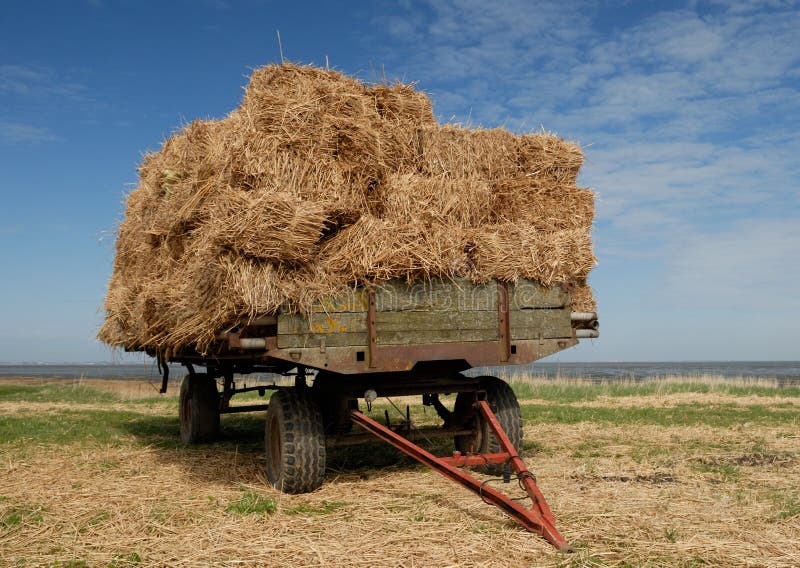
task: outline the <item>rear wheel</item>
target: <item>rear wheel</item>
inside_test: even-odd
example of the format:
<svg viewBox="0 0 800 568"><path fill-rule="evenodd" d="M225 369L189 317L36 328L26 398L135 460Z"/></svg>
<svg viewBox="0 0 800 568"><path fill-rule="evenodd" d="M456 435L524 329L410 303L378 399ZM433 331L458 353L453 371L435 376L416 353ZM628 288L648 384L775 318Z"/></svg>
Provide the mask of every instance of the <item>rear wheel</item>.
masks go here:
<svg viewBox="0 0 800 568"><path fill-rule="evenodd" d="M190 374L183 378L180 389L179 402L180 434L182 442L192 444L210 441L218 436L220 427L219 396L216 381L206 374Z"/></svg>
<svg viewBox="0 0 800 568"><path fill-rule="evenodd" d="M322 414L316 402L303 390L280 389L271 396L267 412L265 430L266 462L266 471L269 481L278 489L284 492L293 494L310 492L318 488L324 480L326 460L325 438Z"/></svg>
<svg viewBox="0 0 800 568"><path fill-rule="evenodd" d="M516 395L507 383L496 377L486 376L479 378L480 388L486 392L486 400L512 444L518 453L522 451L523 439L521 411ZM466 392L457 395L453 413L465 426L474 430L474 434L455 437L455 449L463 453L483 454L502 452L499 443L492 432L487 421L472 407L475 400L474 393ZM480 471L493 475L499 475L503 469L503 464L494 464L475 468Z"/></svg>

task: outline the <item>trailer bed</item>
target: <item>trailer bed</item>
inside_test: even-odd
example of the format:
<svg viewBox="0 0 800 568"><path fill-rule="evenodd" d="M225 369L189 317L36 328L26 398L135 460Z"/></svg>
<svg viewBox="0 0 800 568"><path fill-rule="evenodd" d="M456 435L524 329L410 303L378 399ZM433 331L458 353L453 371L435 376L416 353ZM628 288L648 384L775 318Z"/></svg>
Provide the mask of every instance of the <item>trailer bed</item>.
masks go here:
<svg viewBox="0 0 800 568"><path fill-rule="evenodd" d="M223 333L227 355L241 353L318 369L347 374L408 371L420 362L443 361L465 368L480 366L526 364L577 344L570 308L570 293L560 287L546 287L526 279L513 284L493 281L477 285L464 278L446 279L434 279L424 283L411 285L395 280L373 287L361 287L316 304L310 314L301 314L287 307L278 314L241 322Z"/></svg>

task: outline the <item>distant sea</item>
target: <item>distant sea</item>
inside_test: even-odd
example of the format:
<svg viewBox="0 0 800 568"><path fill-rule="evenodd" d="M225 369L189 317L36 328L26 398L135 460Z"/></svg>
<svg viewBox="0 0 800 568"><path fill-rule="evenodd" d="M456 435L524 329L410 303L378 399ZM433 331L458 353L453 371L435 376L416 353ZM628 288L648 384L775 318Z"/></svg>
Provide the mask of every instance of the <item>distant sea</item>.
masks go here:
<svg viewBox="0 0 800 568"><path fill-rule="evenodd" d="M800 384L800 361L759 361L747 362L737 361L733 362L599 362L585 363L545 362L523 367L511 367L501 370L484 368L483 372L496 370L506 375L512 375L520 372L553 378L557 377L582 378L595 381L612 380L645 380L667 376L693 377L711 375L729 378L772 378L783 384ZM0 364L0 376L80 378L137 379L159 379L158 372L154 363L127 364ZM181 366L171 366L171 379L181 378L185 373ZM482 371L471 369L470 374Z"/></svg>

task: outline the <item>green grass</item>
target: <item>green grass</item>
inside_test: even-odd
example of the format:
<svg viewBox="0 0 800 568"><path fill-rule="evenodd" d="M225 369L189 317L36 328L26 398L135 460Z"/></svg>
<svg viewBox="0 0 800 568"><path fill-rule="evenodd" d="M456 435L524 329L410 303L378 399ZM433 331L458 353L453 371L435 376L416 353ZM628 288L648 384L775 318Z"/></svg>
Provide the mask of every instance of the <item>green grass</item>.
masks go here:
<svg viewBox="0 0 800 568"><path fill-rule="evenodd" d="M800 517L800 497L795 493L787 491L777 491L770 494L769 497L774 504L775 510L774 520L778 521L796 517Z"/></svg>
<svg viewBox="0 0 800 568"><path fill-rule="evenodd" d="M62 409L45 414L34 412L0 416L0 445L53 444L83 443L104 445L132 441L149 445L174 447L177 443L178 422L177 411L161 414L138 413L135 404L128 410ZM589 422L622 425L628 424L671 426L675 425L725 427L740 426L746 424L795 427L800 425L800 410L793 408L777 408L760 405L708 405L693 403L664 408L658 407L586 407L563 404L522 405L522 414L527 423L570 424ZM223 445L226 441L261 446L263 433L263 417L260 413L225 416L223 420ZM357 454L342 452L344 462L361 462ZM588 446L575 449L580 455L590 455L594 450ZM422 407L412 407L412 416L422 417ZM379 409L371 413L381 420ZM116 464L108 463L101 466L111 469Z"/></svg>
<svg viewBox="0 0 800 568"><path fill-rule="evenodd" d="M594 401L603 396L610 397L648 396L659 394L688 393L721 393L735 396L800 397L800 387L788 387L780 388L761 385L752 385L718 382L665 382L661 381L633 382L622 382L601 384L583 383L569 383L554 381L513 381L509 382L519 399L539 399L563 403L585 402Z"/></svg>
<svg viewBox="0 0 800 568"><path fill-rule="evenodd" d="M120 401L119 397L112 393L99 389L75 383L60 384L54 383L50 383L42 385L0 385L0 401L19 402L50 402L73 403L107 403Z"/></svg>
<svg viewBox="0 0 800 568"><path fill-rule="evenodd" d="M119 553L114 555L110 563L108 564L108 568L122 568L130 566L139 566L142 562L142 558L138 553L134 552L132 553L123 554Z"/></svg>
<svg viewBox="0 0 800 568"><path fill-rule="evenodd" d="M227 512L242 516L253 514L271 514L275 512L277 508L276 502L270 498L266 498L250 490L244 492L238 501L230 504L226 508Z"/></svg>
<svg viewBox="0 0 800 568"><path fill-rule="evenodd" d="M346 506L350 504L349 502L331 502L323 500L317 507L307 504L302 504L284 509L284 512L289 515L325 515Z"/></svg>
<svg viewBox="0 0 800 568"><path fill-rule="evenodd" d="M168 417L144 415L133 411L102 410L88 409L70 409L45 414L37 413L0 416L0 439L6 444L31 442L51 444L63 444L77 442L107 444L137 436L144 438L151 443L161 438L168 438L174 443L178 427L178 416Z"/></svg>
<svg viewBox="0 0 800 568"><path fill-rule="evenodd" d="M688 426L705 425L715 427L728 427L750 423L762 425L800 425L800 410L777 410L760 405L709 405L694 403L665 408L653 407L586 407L554 404L522 405L522 417L530 423L571 424L586 422L596 422L619 425L637 424L642 425L677 426Z"/></svg>
<svg viewBox="0 0 800 568"><path fill-rule="evenodd" d="M42 522L43 517L44 508L38 505L24 504L20 504L5 511L0 519L0 528L4 531L10 530L20 526Z"/></svg>
<svg viewBox="0 0 800 568"><path fill-rule="evenodd" d="M738 481L741 473L739 467L728 463L715 463L704 460L691 463L692 469L701 473L710 474L715 478L723 482Z"/></svg>

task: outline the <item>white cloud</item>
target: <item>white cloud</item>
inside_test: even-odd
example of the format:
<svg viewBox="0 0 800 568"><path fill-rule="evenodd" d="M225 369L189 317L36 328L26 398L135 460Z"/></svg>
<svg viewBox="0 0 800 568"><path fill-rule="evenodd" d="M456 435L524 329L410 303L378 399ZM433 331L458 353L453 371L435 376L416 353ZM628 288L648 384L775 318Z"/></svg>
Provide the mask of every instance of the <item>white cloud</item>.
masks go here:
<svg viewBox="0 0 800 568"><path fill-rule="evenodd" d="M30 66L10 64L2 64L0 68L0 94L38 99L55 97L67 99L73 101L88 101L87 88L82 84L62 76L49 69Z"/></svg>
<svg viewBox="0 0 800 568"><path fill-rule="evenodd" d="M744 310L756 309L761 311L779 313L784 310L800 310L800 297L797 293L797 283L800 278L800 225L793 219L762 218L740 221L723 231L711 231L689 235L681 235L673 240L665 284L673 303L711 308L739 306Z"/></svg>
<svg viewBox="0 0 800 568"><path fill-rule="evenodd" d="M14 145L19 144L27 144L54 141L58 139L50 129L22 123L0 122L0 141Z"/></svg>

